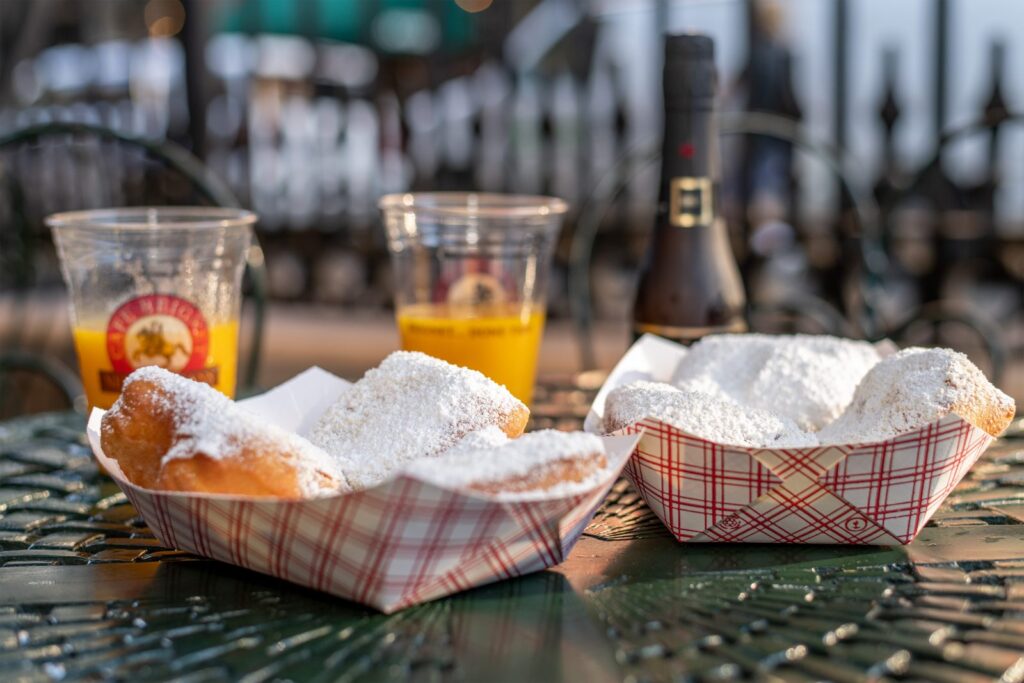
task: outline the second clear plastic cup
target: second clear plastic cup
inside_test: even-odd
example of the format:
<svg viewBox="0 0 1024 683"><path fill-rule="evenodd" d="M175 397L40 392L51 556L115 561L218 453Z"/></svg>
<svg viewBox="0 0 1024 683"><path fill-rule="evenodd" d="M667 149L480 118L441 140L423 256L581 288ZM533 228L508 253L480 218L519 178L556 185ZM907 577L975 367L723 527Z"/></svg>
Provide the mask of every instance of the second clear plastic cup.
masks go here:
<svg viewBox="0 0 1024 683"><path fill-rule="evenodd" d="M156 365L207 383L233 398L236 388L241 278L257 215L243 210L200 207L143 207L93 210L55 214L47 219L55 240L63 274L70 296L72 329L83 383L90 407L109 408L118 397L124 378L139 366Z"/></svg>
<svg viewBox="0 0 1024 683"><path fill-rule="evenodd" d="M455 364L477 369L505 387L528 405L532 399L539 349L545 321L546 290L553 250L568 205L553 197L462 193L389 194L380 200L394 270L396 315L403 349L420 351Z"/></svg>

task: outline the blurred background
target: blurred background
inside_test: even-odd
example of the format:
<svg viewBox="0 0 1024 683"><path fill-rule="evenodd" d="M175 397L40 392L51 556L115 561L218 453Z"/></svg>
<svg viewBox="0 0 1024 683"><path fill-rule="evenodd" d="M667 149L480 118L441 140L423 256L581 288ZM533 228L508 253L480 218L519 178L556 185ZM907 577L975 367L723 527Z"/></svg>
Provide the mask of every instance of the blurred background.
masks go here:
<svg viewBox="0 0 1024 683"><path fill-rule="evenodd" d="M75 368L62 283L43 216L58 210L134 204L240 203L261 215L243 334L243 356L259 353L251 383L268 386L313 363L355 377L398 343L390 307L390 272L375 200L383 193L409 190L464 189L558 195L573 206L558 248L541 373L610 368L625 348L636 273L654 217L661 127L661 34L694 29L715 38L721 95L724 172L722 206L745 281L755 330L824 332L954 346L968 353L1018 401L1024 400L1024 69L1024 4L1013 0L7 0L0 3L0 352L41 354ZM4 375L0 416L61 407L59 383L17 369Z"/></svg>

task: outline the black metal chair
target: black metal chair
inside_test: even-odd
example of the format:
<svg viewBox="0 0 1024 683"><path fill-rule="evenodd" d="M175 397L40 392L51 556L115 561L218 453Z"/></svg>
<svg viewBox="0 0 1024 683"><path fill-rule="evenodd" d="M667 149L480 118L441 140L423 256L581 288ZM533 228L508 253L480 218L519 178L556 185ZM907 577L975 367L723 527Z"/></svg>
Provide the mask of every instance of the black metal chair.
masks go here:
<svg viewBox="0 0 1024 683"><path fill-rule="evenodd" d="M11 414L18 392L10 390L12 378L20 373L43 378L56 387L71 406L82 393L76 374L63 362L38 350L32 340L25 338L24 325L31 304L29 298L37 286L58 288L57 275L49 234L42 222L45 216L56 211L110 206L196 204L236 207L240 204L228 186L187 149L168 140L153 140L98 125L64 122L52 122L22 128L0 136L0 189L9 199L0 203L0 284L0 292L8 291L7 333L0 338L0 415ZM246 284L254 323L249 355L240 362L240 391L255 388L261 350L266 301L266 273L261 247L255 242L247 257Z"/></svg>

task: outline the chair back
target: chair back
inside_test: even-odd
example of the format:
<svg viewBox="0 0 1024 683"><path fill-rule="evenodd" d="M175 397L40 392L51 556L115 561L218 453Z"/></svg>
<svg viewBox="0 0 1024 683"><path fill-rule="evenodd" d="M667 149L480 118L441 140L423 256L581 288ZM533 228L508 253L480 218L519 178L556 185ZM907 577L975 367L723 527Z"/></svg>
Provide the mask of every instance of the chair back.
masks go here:
<svg viewBox="0 0 1024 683"><path fill-rule="evenodd" d="M52 122L26 127L0 135L0 418L64 405L80 405L81 386L69 381L75 361L60 309L66 303L56 255L44 218L54 212L119 206L194 205L238 207L238 201L228 185L185 148L169 140L152 140L103 126L82 123ZM240 361L240 390L244 392L255 385L262 338L266 293L266 280L262 252L257 242L248 255L246 273L247 305L252 311L252 333L246 336L248 352Z"/></svg>

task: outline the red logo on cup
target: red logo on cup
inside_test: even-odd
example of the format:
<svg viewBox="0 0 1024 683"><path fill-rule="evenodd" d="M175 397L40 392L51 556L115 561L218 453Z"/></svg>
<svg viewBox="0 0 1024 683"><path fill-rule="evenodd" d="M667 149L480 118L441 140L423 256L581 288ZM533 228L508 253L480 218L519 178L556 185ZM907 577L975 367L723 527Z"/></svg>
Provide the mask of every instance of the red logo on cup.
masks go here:
<svg viewBox="0 0 1024 683"><path fill-rule="evenodd" d="M209 350L209 332L205 318L196 306L189 301L173 295L155 294L129 300L117 309L108 321L107 334L107 352L115 372L128 373L141 366L156 365L181 373L202 369Z"/></svg>
<svg viewBox="0 0 1024 683"><path fill-rule="evenodd" d="M107 351L113 372L101 372L101 384L106 391L119 391L124 378L136 368L154 365L212 384L217 382L217 368L204 368L210 345L208 325L201 311L192 303L178 296L162 294L153 294L132 299L121 305L109 319L106 334Z"/></svg>

